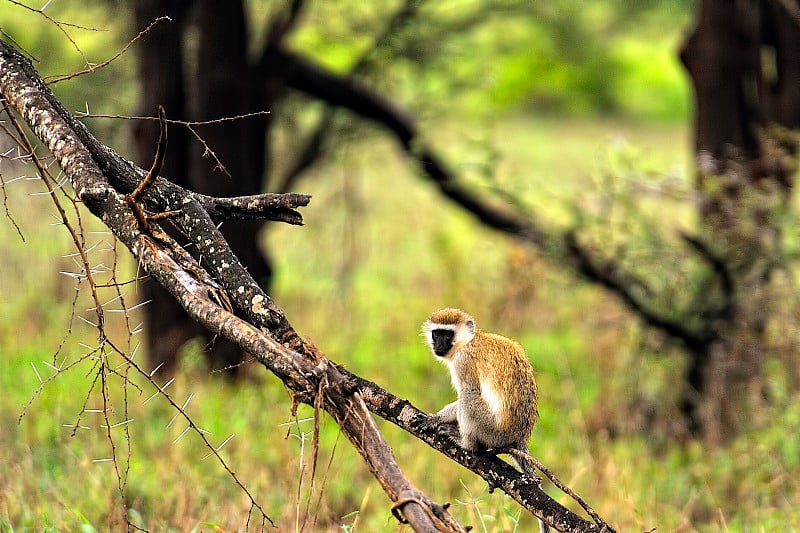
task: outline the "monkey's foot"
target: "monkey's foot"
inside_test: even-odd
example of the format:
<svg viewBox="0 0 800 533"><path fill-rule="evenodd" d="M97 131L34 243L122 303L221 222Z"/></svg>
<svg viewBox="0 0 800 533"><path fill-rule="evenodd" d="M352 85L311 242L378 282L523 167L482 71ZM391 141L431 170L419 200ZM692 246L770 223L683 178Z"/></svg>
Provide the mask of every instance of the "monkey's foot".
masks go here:
<svg viewBox="0 0 800 533"><path fill-rule="evenodd" d="M410 420L409 424L411 428L415 431L422 432L427 432L437 426L435 415L428 415L424 413L418 413Z"/></svg>

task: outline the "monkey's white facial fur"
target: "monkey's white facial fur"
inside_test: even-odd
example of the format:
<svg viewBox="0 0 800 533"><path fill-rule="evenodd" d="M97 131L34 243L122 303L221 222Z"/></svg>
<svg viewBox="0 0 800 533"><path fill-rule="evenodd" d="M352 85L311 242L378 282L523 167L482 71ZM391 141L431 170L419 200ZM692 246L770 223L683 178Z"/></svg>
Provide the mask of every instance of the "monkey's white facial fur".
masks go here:
<svg viewBox="0 0 800 533"><path fill-rule="evenodd" d="M463 346L472 340L476 331L474 319L463 311L457 309L445 308L433 313L423 326L423 332L426 341L436 357L449 358Z"/></svg>

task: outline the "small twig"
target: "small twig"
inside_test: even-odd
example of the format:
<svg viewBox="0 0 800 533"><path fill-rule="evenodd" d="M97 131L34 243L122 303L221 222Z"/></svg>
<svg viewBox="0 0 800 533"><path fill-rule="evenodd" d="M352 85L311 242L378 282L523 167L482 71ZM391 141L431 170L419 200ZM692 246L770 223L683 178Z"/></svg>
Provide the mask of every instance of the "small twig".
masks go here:
<svg viewBox="0 0 800 533"><path fill-rule="evenodd" d="M6 185L5 180L0 173L0 190L2 191L3 201L3 206L6 218L8 219L15 229L23 243L26 242L24 235L20 227L12 215L9 208L8 203L8 194L5 185Z"/></svg>
<svg viewBox="0 0 800 533"><path fill-rule="evenodd" d="M4 30L0 27L0 33L3 37L11 42L21 51L29 58L33 61L38 63L41 61L18 42L14 37L10 35Z"/></svg>
<svg viewBox="0 0 800 533"><path fill-rule="evenodd" d="M192 134L203 147L203 157L210 157L215 163L215 170L219 170L229 177L230 175L223 164L208 144L196 131L192 126L205 125L213 125L253 117L268 115L270 111L258 111L229 117L225 117L203 121L183 121L171 119L167 119L166 122L183 126ZM161 120L160 117L115 115L82 113L76 113L76 115L82 118L102 118L132 120Z"/></svg>
<svg viewBox="0 0 800 533"><path fill-rule="evenodd" d="M152 27L164 20L171 21L173 20L167 16L162 16L157 18L152 22L132 39L118 52L113 56L105 61L96 65L92 65L81 71L75 72L70 74L50 77L47 81L48 84L55 84L59 82L64 81L86 74L91 73L98 69L103 68L121 56L136 42L147 33L151 30Z"/></svg>
<svg viewBox="0 0 800 533"><path fill-rule="evenodd" d="M64 27L70 27L83 30L96 31L100 31L99 29L95 28L81 26L76 24L59 21L50 16L41 9L36 9L16 0L8 0L10 3L26 9L42 16L57 27L66 37L83 59L86 65L90 65L89 60L73 38L66 30Z"/></svg>
<svg viewBox="0 0 800 533"><path fill-rule="evenodd" d="M2 192L3 200L3 206L6 218L9 220L16 230L22 241L25 242L25 238L19 225L11 214L8 204L8 194L6 188L6 181L1 172L0 174L0 192ZM6 114L10 116L7 103L4 100L3 105L3 109ZM3 124L2 129L11 133ZM11 138L14 138L13 134Z"/></svg>
<svg viewBox="0 0 800 533"><path fill-rule="evenodd" d="M187 126L191 126L214 125L243 119L269 115L270 111L257 111L228 117L224 117L202 121L185 121L173 119L166 119L166 123ZM77 112L76 116L82 118L104 118L109 119L162 121L159 116L133 115L122 115L100 114L87 113Z"/></svg>

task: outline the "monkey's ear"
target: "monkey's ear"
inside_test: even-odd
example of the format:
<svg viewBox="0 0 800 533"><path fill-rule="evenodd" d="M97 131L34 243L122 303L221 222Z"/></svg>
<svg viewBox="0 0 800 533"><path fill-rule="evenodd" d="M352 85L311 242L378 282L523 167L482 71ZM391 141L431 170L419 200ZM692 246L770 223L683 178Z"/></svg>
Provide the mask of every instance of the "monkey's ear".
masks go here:
<svg viewBox="0 0 800 533"><path fill-rule="evenodd" d="M471 334L474 334L475 332L475 325L473 320L467 320L465 324Z"/></svg>

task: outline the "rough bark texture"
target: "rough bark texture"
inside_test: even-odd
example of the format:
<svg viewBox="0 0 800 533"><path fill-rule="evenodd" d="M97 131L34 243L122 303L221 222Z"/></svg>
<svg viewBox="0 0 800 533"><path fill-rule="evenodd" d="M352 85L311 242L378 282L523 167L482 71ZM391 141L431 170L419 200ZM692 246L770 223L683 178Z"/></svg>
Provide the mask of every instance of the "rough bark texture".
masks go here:
<svg viewBox="0 0 800 533"><path fill-rule="evenodd" d="M417 531L467 531L440 506L419 491L404 477L389 448L370 416L370 411L412 432L441 451L484 476L492 485L504 489L527 509L561 531L613 531L606 524L594 524L572 513L546 495L536 483L495 457L473 456L451 442L415 432L409 421L424 414L375 385L338 369L318 349L302 340L279 309L236 258L209 214L210 209L232 209L240 216L300 220L293 208L309 203L306 195L266 195L260 198L218 199L196 194L159 177L143 195L143 204L149 212L177 211L170 219L190 238L203 257L202 265L164 232L152 218L144 228L132 212L127 196L141 181L146 174L95 139L81 123L68 113L37 75L30 62L0 40L0 93L52 152L80 199L132 252L144 270L170 293L192 318L214 334L221 335L241 349L253 354L261 363L283 381L299 401L318 406L330 413L359 452L401 515ZM270 211L277 203L277 212Z"/></svg>

